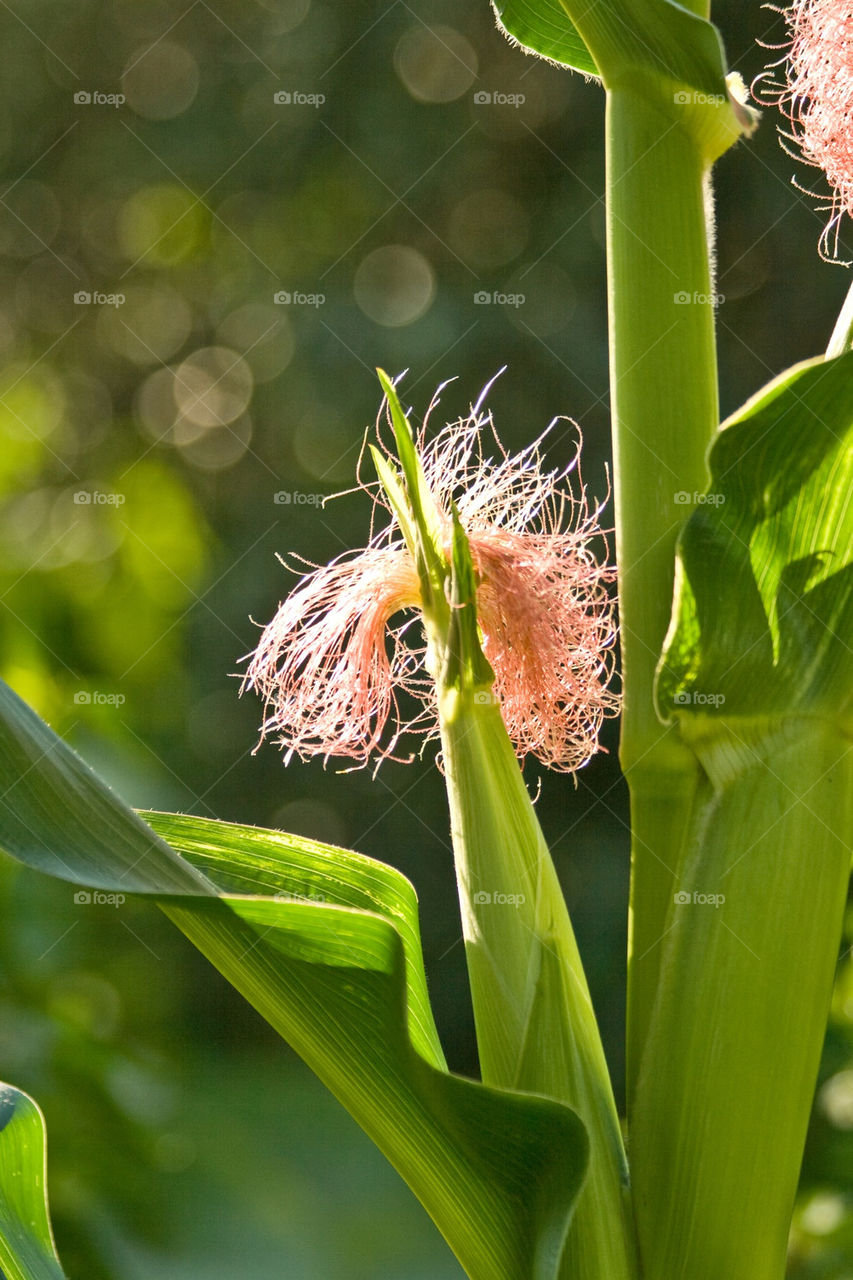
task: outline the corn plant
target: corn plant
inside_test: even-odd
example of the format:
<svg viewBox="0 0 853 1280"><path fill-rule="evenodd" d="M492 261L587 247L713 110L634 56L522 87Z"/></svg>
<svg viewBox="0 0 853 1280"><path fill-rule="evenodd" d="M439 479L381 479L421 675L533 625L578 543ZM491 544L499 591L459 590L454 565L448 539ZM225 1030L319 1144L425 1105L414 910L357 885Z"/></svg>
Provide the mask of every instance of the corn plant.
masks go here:
<svg viewBox="0 0 853 1280"><path fill-rule="evenodd" d="M519 765L520 756L572 773L595 751L601 721L621 707L609 687L615 636L607 565L596 554L597 517L574 470L547 470L547 434L514 458L504 451L480 399L461 423L413 431L397 382L380 372L386 415L364 460L376 531L368 547L303 576L263 633L244 680L265 699L263 733L282 745L291 768L312 754L364 764L407 755L413 732L440 744L482 1078L479 1082L448 1072L430 1006L413 887L396 870L358 854L273 831L172 814L132 813L8 687L0 695L0 846L28 866L93 889L149 896L310 1065L404 1177L474 1280L780 1280L838 951L849 875L853 761L850 747L853 613L853 358L849 303L823 355L783 372L720 427L709 236L711 165L758 123L702 0L504 0L495 7L501 27L527 50L599 79L607 98L607 215L616 544L622 684L621 761L632 796L632 876L629 933L627 1145L566 904ZM836 252L839 219L853 210L851 16L837 0L796 0L779 84L764 87L786 110L807 161L825 170L832 190L822 252ZM7 1085L0 1094L0 1271L16 1280L62 1276L45 1208L43 1128L36 1104Z"/></svg>

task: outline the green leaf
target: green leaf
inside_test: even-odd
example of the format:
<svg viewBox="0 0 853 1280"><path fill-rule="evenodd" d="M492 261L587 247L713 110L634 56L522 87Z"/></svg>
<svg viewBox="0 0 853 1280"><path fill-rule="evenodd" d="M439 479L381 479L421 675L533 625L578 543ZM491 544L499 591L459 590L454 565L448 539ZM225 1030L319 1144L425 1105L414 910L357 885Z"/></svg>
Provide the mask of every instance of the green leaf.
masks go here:
<svg viewBox="0 0 853 1280"><path fill-rule="evenodd" d="M44 1118L36 1103L26 1094L7 1084L0 1084L0 1275L6 1280L63 1280L64 1274L55 1250L47 1207L45 1136Z"/></svg>
<svg viewBox="0 0 853 1280"><path fill-rule="evenodd" d="M386 491L393 510L398 513L404 492L407 511L400 516L401 527L415 561L420 581L424 612L428 621L433 621L442 629L447 625L447 609L444 591L447 568L442 548L442 519L428 486L411 427L397 395L393 382L383 370L378 369L377 374L388 404L403 480L402 485L387 465L383 466L375 449L373 455L380 481L385 487L388 480L392 482Z"/></svg>
<svg viewBox="0 0 853 1280"><path fill-rule="evenodd" d="M477 616L477 577L471 556L468 539L454 503L452 512L453 534L451 552L450 617L444 667L439 683L445 690L452 687L473 691L479 690L481 699L493 701L491 690L496 676L482 649Z"/></svg>
<svg viewBox="0 0 853 1280"><path fill-rule="evenodd" d="M66 879L115 891L152 894L166 912L303 1057L385 1153L424 1204L473 1280L552 1280L558 1273L564 1241L589 1158L585 1127L573 1110L547 1098L487 1087L447 1072L430 1009L418 932L416 896L409 882L393 869L359 855L280 833L175 815L150 815L151 827L124 807L86 766L7 686L0 684L0 846L25 863Z"/></svg>
<svg viewBox="0 0 853 1280"><path fill-rule="evenodd" d="M395 518L403 534L409 552L414 560L417 556L418 544L417 536L411 520L411 516L403 483L386 458L375 445L369 444L369 449L378 477L387 497Z"/></svg>
<svg viewBox="0 0 853 1280"><path fill-rule="evenodd" d="M692 1280L776 1280L784 1273L791 1212L810 1114L848 894L853 794L850 716L853 685L853 353L798 365L770 383L721 427L710 452L711 483L680 535L675 613L658 674L656 703L703 765L670 884L668 909L652 920L659 958L631 1119L632 1170L641 1254L648 1276L690 1276Z"/></svg>
<svg viewBox="0 0 853 1280"><path fill-rule="evenodd" d="M681 4L667 0L573 0L492 0L498 24L508 37L532 53L601 79L607 89L627 90L653 103L659 115L689 133L706 161L716 159L744 133L752 133L758 115L744 104L742 92L729 93L723 45L718 30L699 12L697 3ZM660 121L658 134L667 127Z"/></svg>
<svg viewBox="0 0 853 1280"><path fill-rule="evenodd" d="M0 684L0 847L20 861L42 872L94 888L142 893L159 892L217 893L214 887L182 860L101 782L77 754L65 745L5 683Z"/></svg>
<svg viewBox="0 0 853 1280"><path fill-rule="evenodd" d="M774 380L723 425L710 452L711 484L681 533L674 619L658 674L657 699L660 716L678 720L684 734L695 744L735 717L752 722L759 733L793 716L824 717L839 724L849 720L853 682L853 426L853 352L829 361L818 360L799 365Z"/></svg>
<svg viewBox="0 0 853 1280"><path fill-rule="evenodd" d="M446 1072L428 1005L411 885L390 869L351 854L272 833L168 815L150 815L163 835L226 890L299 897L307 883L322 905L264 897L227 897L227 905L246 929L226 928L206 903L169 906L167 913L296 1050L352 1113L421 1198L472 1276L553 1276L568 1222L566 1188L576 1194L584 1173L586 1139L579 1119L548 1101L490 1090Z"/></svg>
<svg viewBox="0 0 853 1280"><path fill-rule="evenodd" d="M688 1277L693 1280L780 1280L785 1274L790 1221L823 1044L848 895L853 804L853 753L847 736L825 721L800 717L788 722L775 741L760 740L750 750L741 724L732 725L731 741L737 748L737 769L713 768L718 751L704 751L716 776L698 789L677 876L671 881L669 915L660 922L658 980L640 1067L631 1121L631 1165L641 1257L647 1277Z"/></svg>
<svg viewBox="0 0 853 1280"><path fill-rule="evenodd" d="M586 75L598 77L599 73L595 63L584 42L559 0L491 0L499 28L512 40L521 45L526 51L540 56L546 60L572 68Z"/></svg>

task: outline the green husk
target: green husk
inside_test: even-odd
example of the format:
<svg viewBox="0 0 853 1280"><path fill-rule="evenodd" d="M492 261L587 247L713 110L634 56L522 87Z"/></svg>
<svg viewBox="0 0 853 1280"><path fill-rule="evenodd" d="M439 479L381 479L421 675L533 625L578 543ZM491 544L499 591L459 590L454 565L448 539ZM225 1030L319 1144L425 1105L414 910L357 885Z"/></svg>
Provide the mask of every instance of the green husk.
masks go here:
<svg viewBox="0 0 853 1280"><path fill-rule="evenodd" d="M583 1120L590 1137L590 1165L569 1232L560 1275L578 1280L630 1280L637 1275L626 1163L618 1118L596 1020L561 887L492 689L494 675L482 652L477 624L476 577L464 529L453 511L452 544L445 559L443 600L450 603L449 615L424 606L431 670L436 671L439 720L461 911L483 1083L545 1094L569 1104ZM436 531L410 501L408 517L417 537L436 548ZM407 482L422 484L422 470L404 463ZM393 386L386 380L383 385L397 423ZM428 565L428 555L421 554L418 565ZM425 600L432 583L422 585Z"/></svg>

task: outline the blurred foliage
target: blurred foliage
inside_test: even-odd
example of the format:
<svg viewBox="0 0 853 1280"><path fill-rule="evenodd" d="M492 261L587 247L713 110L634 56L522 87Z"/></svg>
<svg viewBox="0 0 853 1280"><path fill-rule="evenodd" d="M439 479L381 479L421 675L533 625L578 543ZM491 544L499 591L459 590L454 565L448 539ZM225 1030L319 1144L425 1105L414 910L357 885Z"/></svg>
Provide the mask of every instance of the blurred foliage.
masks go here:
<svg viewBox="0 0 853 1280"><path fill-rule="evenodd" d="M274 556L291 550L320 563L367 538L370 502L353 495L322 508L321 497L352 486L362 437L379 404L373 366L410 370L403 392L420 412L439 381L458 375L441 408L455 418L501 365L509 366L489 397L505 444L518 448L559 414L571 415L585 433L584 477L593 495L606 496L608 441L601 89L512 50L495 29L486 1L347 4L323 0L80 1L5 5L0 160L0 494L2 674L133 803L282 827L351 846L396 864L417 884L433 996L451 1064L476 1071L443 787L429 761L340 776L320 764L283 766L271 747L253 756L260 707L238 697L233 673L292 581ZM3 866L1 1075L34 1094L47 1112L54 1217L69 1272L94 1278L234 1274L304 1276L456 1276L458 1269L406 1191L282 1046L153 909L75 904L71 891ZM726 155L717 168L718 286L723 411L728 413L776 371L823 348L847 285L843 273L818 261L819 203L790 186L814 177L779 149L771 112L755 139ZM621 1075L628 822L610 725L603 754L572 784L544 777L538 807L564 879L615 1073ZM792 1275L802 1280L853 1275L853 964L841 969L792 1250ZM714 5L733 67L751 81L780 30L779 14L722 0ZM575 431L566 423L552 435L553 462L568 461ZM317 1203L334 1204L341 1226L333 1248ZM263 1124L251 1119L248 1096L262 1099Z"/></svg>

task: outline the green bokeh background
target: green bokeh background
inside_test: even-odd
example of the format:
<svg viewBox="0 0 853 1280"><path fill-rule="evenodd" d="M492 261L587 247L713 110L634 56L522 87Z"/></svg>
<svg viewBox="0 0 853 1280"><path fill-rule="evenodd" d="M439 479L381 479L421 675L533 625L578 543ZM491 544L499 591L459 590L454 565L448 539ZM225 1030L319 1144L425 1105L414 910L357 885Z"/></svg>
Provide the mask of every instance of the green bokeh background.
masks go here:
<svg viewBox="0 0 853 1280"><path fill-rule="evenodd" d="M489 400L504 444L520 448L558 415L569 415L584 432L584 478L592 495L607 496L608 427L603 192L603 98L599 88L513 50L496 30L486 0L343 4L342 0L17 2L0 13L5 54L0 123L0 492L2 675L132 803L280 827L333 841L397 864L420 893L426 962L440 1028L454 1069L477 1071L442 786L431 760L342 775L318 762L289 765L257 742L258 703L237 697L239 664L292 582L275 555L292 551L319 563L367 539L370 501L354 493L322 508L322 497L352 486L362 438L380 402L373 366L409 371L403 390L419 414L445 379L441 416L455 419L504 364ZM67 1271L88 1280L182 1278L449 1280L462 1274L435 1230L383 1159L284 1046L152 907L75 904L72 889L2 865L0 1077L34 1093L49 1119L51 1204ZM818 186L814 174L780 151L771 110L754 140L726 154L717 169L717 250L722 401L726 414L783 367L823 348L847 287L846 272L818 261L819 203L794 189L790 177ZM565 883L614 1072L621 1090L628 851L627 807L609 724L603 753L576 780L542 777L539 811ZM851 1280L853 1263L853 966L843 958L792 1246L791 1277ZM733 67L751 82L781 29L777 14L728 0L715 6ZM564 422L550 437L553 464L567 463L576 431Z"/></svg>

